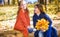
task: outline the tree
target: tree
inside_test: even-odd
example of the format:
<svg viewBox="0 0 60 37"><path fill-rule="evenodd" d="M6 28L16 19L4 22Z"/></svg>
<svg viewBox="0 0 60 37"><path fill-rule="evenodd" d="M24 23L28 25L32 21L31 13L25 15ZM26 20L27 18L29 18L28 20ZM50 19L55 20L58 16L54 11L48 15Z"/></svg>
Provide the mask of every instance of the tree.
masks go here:
<svg viewBox="0 0 60 37"><path fill-rule="evenodd" d="M15 4L15 0L12 0L13 6Z"/></svg>
<svg viewBox="0 0 60 37"><path fill-rule="evenodd" d="M44 0L39 0L37 1L41 4L44 4Z"/></svg>

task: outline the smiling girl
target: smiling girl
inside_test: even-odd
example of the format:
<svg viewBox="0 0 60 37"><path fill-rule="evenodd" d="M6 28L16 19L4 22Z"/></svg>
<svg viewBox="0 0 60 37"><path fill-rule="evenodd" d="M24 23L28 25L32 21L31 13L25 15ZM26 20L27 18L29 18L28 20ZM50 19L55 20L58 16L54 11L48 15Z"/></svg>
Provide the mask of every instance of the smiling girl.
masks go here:
<svg viewBox="0 0 60 37"><path fill-rule="evenodd" d="M23 33L24 37L28 37L28 29L30 25L30 23L29 12L25 1L20 1L19 4L19 9L17 14L17 18L14 29L17 30L21 31Z"/></svg>

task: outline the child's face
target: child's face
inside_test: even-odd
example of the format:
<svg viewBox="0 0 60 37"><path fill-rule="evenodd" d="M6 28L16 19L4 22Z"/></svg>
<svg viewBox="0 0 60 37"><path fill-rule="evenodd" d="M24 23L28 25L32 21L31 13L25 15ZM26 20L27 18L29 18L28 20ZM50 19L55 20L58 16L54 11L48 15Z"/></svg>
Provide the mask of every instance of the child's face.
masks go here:
<svg viewBox="0 0 60 37"><path fill-rule="evenodd" d="M26 2L23 2L23 7L25 10L27 6Z"/></svg>
<svg viewBox="0 0 60 37"><path fill-rule="evenodd" d="M40 13L40 10L36 7L38 6L35 6L34 11L36 13Z"/></svg>
<svg viewBox="0 0 60 37"><path fill-rule="evenodd" d="M22 9L26 9L26 3L25 2L21 2L20 8L21 7Z"/></svg>

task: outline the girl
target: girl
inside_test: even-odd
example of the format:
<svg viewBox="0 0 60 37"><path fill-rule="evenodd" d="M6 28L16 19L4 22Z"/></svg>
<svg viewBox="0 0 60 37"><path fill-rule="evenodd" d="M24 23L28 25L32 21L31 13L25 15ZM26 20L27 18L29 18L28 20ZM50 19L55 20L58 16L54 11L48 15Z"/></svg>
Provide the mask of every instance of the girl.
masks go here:
<svg viewBox="0 0 60 37"><path fill-rule="evenodd" d="M29 12L27 8L26 3L25 1L20 1L19 4L19 9L17 15L17 19L15 24L14 29L17 30L21 31L23 33L24 37L28 37L28 30L30 23Z"/></svg>
<svg viewBox="0 0 60 37"><path fill-rule="evenodd" d="M43 8L42 5L38 4L36 4L34 10L33 23L34 28L36 25L37 20L39 20L43 18L49 21L49 29L45 32L44 33L42 28L40 31L38 29L34 34L35 37L40 37L41 34L41 37L52 37L51 33L52 35L52 29L54 28L51 27L52 23L52 20L48 17L50 16L46 15L44 11L43 12ZM56 35L55 35L53 36L58 36ZM56 29L55 32L56 34Z"/></svg>

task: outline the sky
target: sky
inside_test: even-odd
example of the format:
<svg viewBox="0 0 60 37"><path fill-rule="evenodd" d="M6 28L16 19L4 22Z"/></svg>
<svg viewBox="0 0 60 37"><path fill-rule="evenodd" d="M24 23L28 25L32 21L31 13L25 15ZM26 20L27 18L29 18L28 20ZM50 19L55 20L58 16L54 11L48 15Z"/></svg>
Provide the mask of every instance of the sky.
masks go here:
<svg viewBox="0 0 60 37"><path fill-rule="evenodd" d="M25 1L34 3L34 2L38 0L27 0Z"/></svg>

